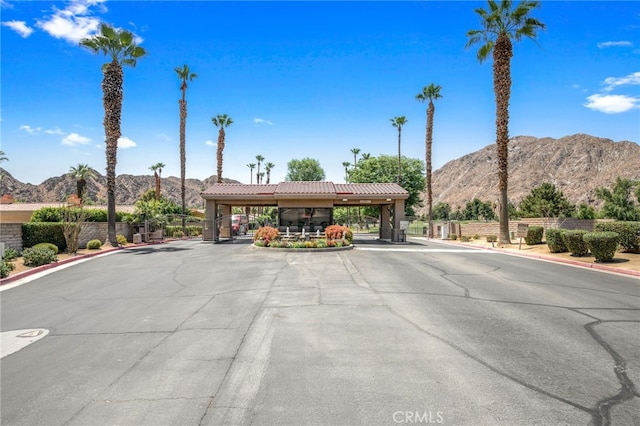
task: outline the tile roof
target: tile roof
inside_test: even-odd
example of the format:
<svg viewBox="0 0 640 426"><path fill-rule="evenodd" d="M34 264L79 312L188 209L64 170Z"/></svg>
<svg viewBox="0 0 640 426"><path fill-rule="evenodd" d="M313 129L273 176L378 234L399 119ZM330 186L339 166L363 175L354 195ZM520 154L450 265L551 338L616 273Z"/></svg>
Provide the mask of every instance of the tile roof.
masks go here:
<svg viewBox="0 0 640 426"><path fill-rule="evenodd" d="M275 194L335 194L335 188L333 182L323 181L290 181L279 183Z"/></svg>
<svg viewBox="0 0 640 426"><path fill-rule="evenodd" d="M291 198L291 196L302 195L331 198L351 195L356 196L369 196L378 197L391 196L408 197L408 192L395 183L365 183L337 184L327 181L289 181L276 184L239 184L227 183L215 184L201 193L204 197L217 196L228 197L241 196L258 197Z"/></svg>

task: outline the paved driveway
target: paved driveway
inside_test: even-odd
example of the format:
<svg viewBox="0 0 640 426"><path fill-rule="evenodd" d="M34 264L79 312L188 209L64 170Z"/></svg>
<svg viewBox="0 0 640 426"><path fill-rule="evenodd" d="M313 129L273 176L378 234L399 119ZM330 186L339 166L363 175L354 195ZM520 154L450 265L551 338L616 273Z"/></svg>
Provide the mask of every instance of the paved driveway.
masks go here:
<svg viewBox="0 0 640 426"><path fill-rule="evenodd" d="M402 246L362 244L356 250L326 253L278 252L252 249L242 242L214 245L190 240L130 250L124 250L63 269L1 293L1 330L48 329L48 335L1 360L2 425L97 425L340 424L414 424L437 423L455 425L610 424L640 424L640 279L484 251L456 248L432 242Z"/></svg>

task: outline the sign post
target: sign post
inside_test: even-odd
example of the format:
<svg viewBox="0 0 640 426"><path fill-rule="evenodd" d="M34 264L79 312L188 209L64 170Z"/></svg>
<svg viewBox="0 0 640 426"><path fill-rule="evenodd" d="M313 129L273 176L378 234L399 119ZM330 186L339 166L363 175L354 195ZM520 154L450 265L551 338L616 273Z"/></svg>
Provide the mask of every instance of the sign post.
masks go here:
<svg viewBox="0 0 640 426"><path fill-rule="evenodd" d="M521 248L522 238L527 236L528 228L529 225L527 224L522 223L518 223L517 233L517 237L519 237L519 250L521 250Z"/></svg>

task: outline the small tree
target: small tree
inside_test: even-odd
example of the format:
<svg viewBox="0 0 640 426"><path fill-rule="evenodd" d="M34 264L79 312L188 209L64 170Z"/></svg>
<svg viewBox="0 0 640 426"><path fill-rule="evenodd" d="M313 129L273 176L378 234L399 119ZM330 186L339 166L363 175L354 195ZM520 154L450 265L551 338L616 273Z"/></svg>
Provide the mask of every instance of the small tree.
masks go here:
<svg viewBox="0 0 640 426"><path fill-rule="evenodd" d="M595 193L599 199L604 200L604 204L602 212L605 217L625 221L633 221L640 220L640 207L636 207L631 195L634 186L638 185L638 182L618 177L612 191L604 187L596 188ZM636 195L640 195L639 190L636 190Z"/></svg>
<svg viewBox="0 0 640 426"><path fill-rule="evenodd" d="M325 173L318 160L309 158L304 158L300 160L294 159L288 162L287 166L288 170L285 180L288 181L323 181L325 178Z"/></svg>
<svg viewBox="0 0 640 426"><path fill-rule="evenodd" d="M77 253L79 246L79 238L83 225L86 220L86 213L81 204L80 207L72 207L74 208L66 207L62 208L63 221L62 219L63 234L66 242L68 252L73 255Z"/></svg>
<svg viewBox="0 0 640 426"><path fill-rule="evenodd" d="M523 199L520 204L520 213L522 217L540 217L544 218L557 217L572 217L575 213L575 205L569 202L562 192L556 189L555 185L548 183L545 183L533 189L530 194Z"/></svg>

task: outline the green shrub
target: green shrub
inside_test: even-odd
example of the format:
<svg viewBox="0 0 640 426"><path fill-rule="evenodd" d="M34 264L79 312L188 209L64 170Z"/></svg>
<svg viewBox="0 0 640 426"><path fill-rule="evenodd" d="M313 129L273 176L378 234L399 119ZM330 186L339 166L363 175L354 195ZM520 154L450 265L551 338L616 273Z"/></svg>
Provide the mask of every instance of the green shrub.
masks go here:
<svg viewBox="0 0 640 426"><path fill-rule="evenodd" d="M640 253L640 222L629 222L631 221L624 222L608 222L598 223L595 227L595 231L600 232L606 231L619 233L620 238L619 243L626 252L631 252Z"/></svg>
<svg viewBox="0 0 640 426"><path fill-rule="evenodd" d="M474 234L473 237L474 240L476 240L480 239L480 235L478 234Z"/></svg>
<svg viewBox="0 0 640 426"><path fill-rule="evenodd" d="M496 235L487 235L486 237L486 241L492 243L497 242L498 239Z"/></svg>
<svg viewBox="0 0 640 426"><path fill-rule="evenodd" d="M9 276L10 272L14 269L14 265L13 264L8 262L4 261L0 262L0 278L5 278Z"/></svg>
<svg viewBox="0 0 640 426"><path fill-rule="evenodd" d="M464 236L464 235L460 237L461 241L464 242L469 242L471 241L471 237L469 236Z"/></svg>
<svg viewBox="0 0 640 426"><path fill-rule="evenodd" d="M67 246L63 231L63 223L22 223L22 239L23 247L32 247L39 243L45 242L54 244L58 247L60 251L65 251Z"/></svg>
<svg viewBox="0 0 640 426"><path fill-rule="evenodd" d="M125 244L126 246L128 242L125 236L120 234L117 234L116 236L116 240L118 244L124 246Z"/></svg>
<svg viewBox="0 0 640 426"><path fill-rule="evenodd" d="M34 212L31 218L31 222L41 223L42 222L63 222L63 210L67 207L44 207ZM86 208L84 210L86 222L108 222L108 213L106 209ZM123 222L126 214L122 212L116 212L116 222Z"/></svg>
<svg viewBox="0 0 640 426"><path fill-rule="evenodd" d="M541 244L544 232L544 228L540 226L529 226L527 230L527 234L525 238L526 245L532 245Z"/></svg>
<svg viewBox="0 0 640 426"><path fill-rule="evenodd" d="M42 248L46 248L51 250L52 251L57 255L59 251L58 247L54 244L50 243L39 243L32 247L35 248L39 249Z"/></svg>
<svg viewBox="0 0 640 426"><path fill-rule="evenodd" d="M615 232L602 231L604 232L597 232L585 233L583 236L584 241L591 252L594 256L597 262L608 262L612 261L618 246L620 235Z"/></svg>
<svg viewBox="0 0 640 426"><path fill-rule="evenodd" d="M18 251L12 248L7 248L4 253L3 260L7 262L9 262L15 260L20 254Z"/></svg>
<svg viewBox="0 0 640 426"><path fill-rule="evenodd" d="M34 248L28 248L23 251L23 262L25 266L30 266L34 267L43 265L51 263L57 261L57 255L50 248L42 247L37 248L33 247Z"/></svg>
<svg viewBox="0 0 640 426"><path fill-rule="evenodd" d="M88 241L86 248L92 250L100 249L102 245L102 243L101 241L97 239L93 239L93 240Z"/></svg>
<svg viewBox="0 0 640 426"><path fill-rule="evenodd" d="M451 234L450 233L449 238L452 240L457 240L457 234Z"/></svg>
<svg viewBox="0 0 640 426"><path fill-rule="evenodd" d="M562 233L563 242L568 250L574 256L585 256L588 252L588 248L586 244L583 239L583 235L587 233L587 231L581 230L568 230Z"/></svg>
<svg viewBox="0 0 640 426"><path fill-rule="evenodd" d="M568 251L562 236L565 230L556 228L546 229L546 240L550 253L563 253Z"/></svg>

